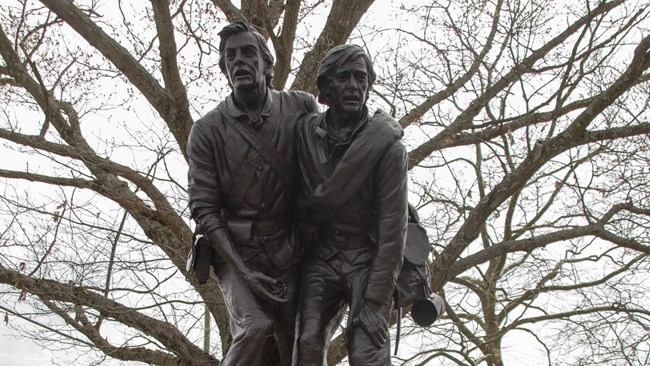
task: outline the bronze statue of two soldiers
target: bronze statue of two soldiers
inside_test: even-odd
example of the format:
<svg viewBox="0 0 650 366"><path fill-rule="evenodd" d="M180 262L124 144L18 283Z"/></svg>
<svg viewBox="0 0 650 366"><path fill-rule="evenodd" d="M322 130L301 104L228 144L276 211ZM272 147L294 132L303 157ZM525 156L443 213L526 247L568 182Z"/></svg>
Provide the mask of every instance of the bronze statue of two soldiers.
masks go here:
<svg viewBox="0 0 650 366"><path fill-rule="evenodd" d="M195 123L188 142L189 168L189 200L192 216L213 249L210 260L218 279L228 309L233 342L223 361L224 366L240 365L325 366L328 344L347 307L347 349L351 366L390 366L388 329L394 288L402 264L407 224L407 152L401 141L402 130L393 118L382 112L369 114L365 103L376 76L371 62L361 47L345 45L331 49L323 59L318 72L319 101L328 106L327 112L319 113L314 96L301 92L273 90L271 86L273 58L263 38L245 22L235 22L220 31L220 66L233 92L214 109Z"/></svg>

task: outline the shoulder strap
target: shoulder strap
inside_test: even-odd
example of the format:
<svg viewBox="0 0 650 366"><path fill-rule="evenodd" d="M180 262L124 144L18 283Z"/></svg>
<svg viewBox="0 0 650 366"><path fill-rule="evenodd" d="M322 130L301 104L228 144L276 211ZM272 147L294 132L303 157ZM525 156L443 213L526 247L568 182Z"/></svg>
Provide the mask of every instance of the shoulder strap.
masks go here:
<svg viewBox="0 0 650 366"><path fill-rule="evenodd" d="M293 186L292 181L289 174L290 170L287 162L277 150L271 146L265 138L245 124L237 120L232 124L235 128L253 147L259 154L271 167L285 184L290 188ZM230 193L230 206L233 211L237 211L242 202L247 191L255 175L256 168L249 163L250 159L246 159L241 168L232 189ZM216 108L224 117L223 122L230 120L224 116L228 113L223 110L222 103Z"/></svg>
<svg viewBox="0 0 650 366"><path fill-rule="evenodd" d="M377 163L391 145L401 137L402 130L394 119L382 111L378 111L367 121L365 126L353 140L331 175L317 186L311 194L314 201L325 203L328 209L339 207L351 199L368 177Z"/></svg>
<svg viewBox="0 0 650 366"><path fill-rule="evenodd" d="M243 163L229 196L230 205L233 212L236 212L243 201L245 195L252 181L255 174L256 168L251 165L248 161L248 158L244 163Z"/></svg>
<svg viewBox="0 0 650 366"><path fill-rule="evenodd" d="M289 165L282 155L262 136L251 128L247 124L237 120L232 124L235 128L253 147L271 167L285 184L289 187L293 187L293 183L290 177L290 170Z"/></svg>

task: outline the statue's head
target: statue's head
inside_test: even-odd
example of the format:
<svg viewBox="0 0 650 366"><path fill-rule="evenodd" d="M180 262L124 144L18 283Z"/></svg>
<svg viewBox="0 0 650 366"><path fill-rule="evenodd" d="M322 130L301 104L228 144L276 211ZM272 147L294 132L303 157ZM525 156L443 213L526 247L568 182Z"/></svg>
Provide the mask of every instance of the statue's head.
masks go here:
<svg viewBox="0 0 650 366"><path fill-rule="evenodd" d="M221 38L219 45L220 58L219 59L219 67L222 72L227 78L231 88L246 88L259 86L261 82L267 87L271 87L271 83L273 76L273 70L274 58L267 45L263 37L248 24L242 21L238 21L224 27L218 34Z"/></svg>
<svg viewBox="0 0 650 366"><path fill-rule="evenodd" d="M363 49L359 46L350 44L333 47L325 55L319 67L317 78L317 84L319 91L318 101L346 115L351 113L357 115L363 108L368 98L369 92L376 78L372 63Z"/></svg>

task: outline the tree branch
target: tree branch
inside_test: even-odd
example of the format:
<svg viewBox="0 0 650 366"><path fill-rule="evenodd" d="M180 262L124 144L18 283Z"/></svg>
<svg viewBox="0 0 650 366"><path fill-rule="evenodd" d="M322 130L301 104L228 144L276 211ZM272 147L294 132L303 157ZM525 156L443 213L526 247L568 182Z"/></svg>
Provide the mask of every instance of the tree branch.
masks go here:
<svg viewBox="0 0 650 366"><path fill-rule="evenodd" d="M176 140L182 153L187 160L186 145L192 121L183 120L179 121L174 120L179 116L173 107L173 103L171 96L145 68L122 46L108 35L86 14L82 11L69 0L39 0L48 8L63 20L113 64L142 94L151 104L165 121Z"/></svg>
<svg viewBox="0 0 650 366"><path fill-rule="evenodd" d="M150 364L161 365L178 364L180 360L173 355L162 351L148 349L144 347L132 347L126 346L116 347L100 334L99 330L92 325L84 313L81 305L75 305L75 318L73 318L50 300L42 296L37 295L42 302L55 314L63 319L68 324L80 333L84 335L90 342L102 352L108 356L122 360L129 361L138 361Z"/></svg>
<svg viewBox="0 0 650 366"><path fill-rule="evenodd" d="M569 128L546 142L538 143L525 160L515 169L504 177L500 183L495 186L493 190L479 201L457 233L451 241L433 262L434 273L442 273L444 269L449 268L471 241L477 237L481 229L482 225L490 214L515 192L521 189L537 170L552 158L567 150L586 143L584 129L600 112L613 103L622 94L629 89L650 65L650 56L647 50L650 46L650 35L642 40L635 51L635 56L626 70L606 91L596 98L592 102L583 112L579 114ZM434 288L440 288L444 280L443 276L436 276ZM639 124L639 128L647 127Z"/></svg>
<svg viewBox="0 0 650 366"><path fill-rule="evenodd" d="M283 89L291 70L291 64L293 52L293 47L295 39L301 2L300 0L288 0L286 1L281 33L273 43L276 53L276 64L274 70L274 78L273 82L276 88Z"/></svg>
<svg viewBox="0 0 650 366"><path fill-rule="evenodd" d="M417 121L428 111L435 105L446 99L452 95L457 91L475 75L487 55L492 48L494 39L498 29L501 9L503 4L503 0L499 0L494 11L492 25L484 46L480 53L474 59L468 70L464 74L459 77L452 83L442 90L429 97L402 117L399 121L400 125L404 128Z"/></svg>
<svg viewBox="0 0 650 366"><path fill-rule="evenodd" d="M247 20L238 8L233 5L231 1L227 0L211 0L213 4L221 10L225 15L227 20L231 23L238 21L245 21Z"/></svg>
<svg viewBox="0 0 650 366"><path fill-rule="evenodd" d="M495 82L480 95L470 103L468 107L461 113L457 116L451 124L438 134L409 153L409 166L412 167L420 163L434 151L438 150L442 144L444 140L458 133L471 124L474 117L486 106L488 102L509 85L527 73L532 72L534 64L567 39L595 17L604 14L622 4L625 0L618 0L610 2L603 2L596 8L566 28L566 29L543 46L533 52L523 60L515 65L500 79Z"/></svg>
<svg viewBox="0 0 650 366"><path fill-rule="evenodd" d="M170 104L167 109L169 114L165 120L173 135L178 138L182 138L186 141L189 135L193 122L189 109L189 103L184 84L180 76L177 60L177 49L172 18L169 7L169 0L151 0L157 32L161 59L161 71L165 85L165 90L170 97L165 101ZM185 155L185 143L179 146Z"/></svg>
<svg viewBox="0 0 650 366"><path fill-rule="evenodd" d="M218 361L192 343L173 325L145 315L132 308L127 307L110 299L104 297L87 288L57 282L52 280L31 278L6 268L0 264L0 283L18 287L36 295L40 298L52 301L66 302L90 307L103 314L153 337L179 358L183 364L219 365Z"/></svg>
<svg viewBox="0 0 650 366"><path fill-rule="evenodd" d="M321 61L326 52L332 47L343 44L348 38L374 0L334 0L324 28L312 49L308 52L304 56L291 89L298 90L303 90L313 94L317 94L316 80L318 68Z"/></svg>

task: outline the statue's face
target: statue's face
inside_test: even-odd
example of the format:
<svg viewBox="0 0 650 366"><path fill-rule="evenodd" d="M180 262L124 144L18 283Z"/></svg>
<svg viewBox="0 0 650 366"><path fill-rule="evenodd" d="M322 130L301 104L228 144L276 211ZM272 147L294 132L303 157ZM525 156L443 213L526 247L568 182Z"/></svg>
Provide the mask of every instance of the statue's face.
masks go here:
<svg viewBox="0 0 650 366"><path fill-rule="evenodd" d="M334 72L334 74L329 80L327 96L329 107L334 109L346 118L359 118L366 101L369 87L368 72L367 66L363 58L358 57L346 62Z"/></svg>
<svg viewBox="0 0 650 366"><path fill-rule="evenodd" d="M224 55L226 74L233 88L242 91L256 89L261 86L266 87L266 79L264 71L266 66L264 61L255 36L249 32L241 32L233 35L226 39L224 50Z"/></svg>

